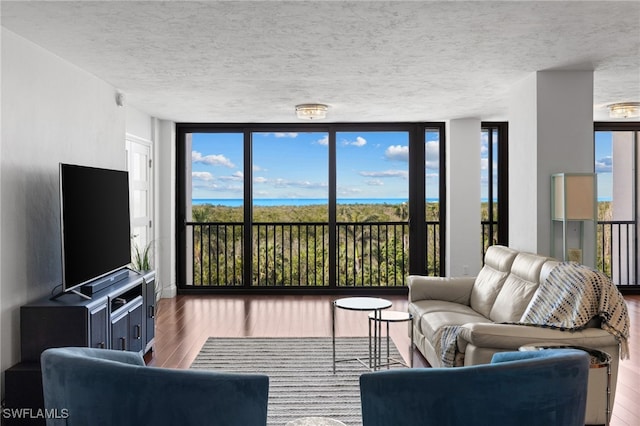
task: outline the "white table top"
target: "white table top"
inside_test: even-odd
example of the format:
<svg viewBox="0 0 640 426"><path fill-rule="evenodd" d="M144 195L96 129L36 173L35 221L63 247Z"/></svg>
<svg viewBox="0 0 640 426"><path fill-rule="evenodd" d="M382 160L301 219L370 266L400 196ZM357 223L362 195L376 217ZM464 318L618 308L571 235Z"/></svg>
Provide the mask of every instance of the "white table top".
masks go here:
<svg viewBox="0 0 640 426"><path fill-rule="evenodd" d="M333 302L335 307L350 310L361 310L366 311L386 309L392 306L392 302L386 299L371 297L350 297L338 299Z"/></svg>
<svg viewBox="0 0 640 426"><path fill-rule="evenodd" d="M376 316L373 312L369 314L369 319L377 319L378 321L395 322L399 322L408 321L412 319L412 315L410 313L402 311L387 310L383 310Z"/></svg>

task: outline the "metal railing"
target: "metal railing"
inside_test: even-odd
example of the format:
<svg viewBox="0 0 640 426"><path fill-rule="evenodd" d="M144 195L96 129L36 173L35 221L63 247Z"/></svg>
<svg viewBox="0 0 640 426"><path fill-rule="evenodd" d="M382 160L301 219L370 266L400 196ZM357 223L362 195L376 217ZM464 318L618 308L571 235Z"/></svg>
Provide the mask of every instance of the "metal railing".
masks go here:
<svg viewBox="0 0 640 426"><path fill-rule="evenodd" d="M482 238L482 258L483 260L486 253L486 251L489 246L497 244L498 238L498 221L481 220Z"/></svg>
<svg viewBox="0 0 640 426"><path fill-rule="evenodd" d="M597 221L597 253L596 268L610 277L617 286L629 286L638 284L638 268L636 263L637 255L637 230L635 221ZM482 221L482 239L483 259L487 248L497 241L498 224L487 221ZM488 237L493 234L492 238Z"/></svg>
<svg viewBox="0 0 640 426"><path fill-rule="evenodd" d="M614 283L618 286L623 286L638 285L637 274L638 271L636 262L637 256L637 230L635 221L598 221L597 226L597 268L611 278Z"/></svg>
<svg viewBox="0 0 640 426"><path fill-rule="evenodd" d="M251 280L250 286L259 287L329 287L330 267L335 263L336 287L399 287L405 285L405 278L409 271L409 225L405 222L378 222L372 223L340 222L336 224L335 236L336 240L335 261L330 263L329 223L252 223ZM245 266L244 251L245 237L242 223L187 222L187 266L188 276L193 286L244 286L243 270ZM440 275L439 222L429 220L425 237L427 264L426 275Z"/></svg>

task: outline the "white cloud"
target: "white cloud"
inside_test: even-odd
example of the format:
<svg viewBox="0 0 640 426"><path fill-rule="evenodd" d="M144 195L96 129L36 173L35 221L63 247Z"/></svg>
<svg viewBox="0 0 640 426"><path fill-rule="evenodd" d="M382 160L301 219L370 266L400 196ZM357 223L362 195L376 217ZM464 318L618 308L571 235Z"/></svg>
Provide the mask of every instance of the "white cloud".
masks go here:
<svg viewBox="0 0 640 426"><path fill-rule="evenodd" d="M272 181L270 179L269 183L272 183L275 187L282 188L290 188L292 187L308 189L326 189L329 184L321 182L301 181L294 181L281 178L278 178ZM265 179L264 184L268 181Z"/></svg>
<svg viewBox="0 0 640 426"><path fill-rule="evenodd" d="M362 176L377 178L391 178L398 177L407 179L409 173L405 170L387 170L385 171L362 171L358 173Z"/></svg>
<svg viewBox="0 0 640 426"><path fill-rule="evenodd" d="M255 177L254 180L255 183L266 183L267 181L267 179L263 177Z"/></svg>
<svg viewBox="0 0 640 426"><path fill-rule="evenodd" d="M355 141L354 141L349 144L359 147L361 147L367 144L367 143L366 139L360 136L358 136Z"/></svg>
<svg viewBox="0 0 640 426"><path fill-rule="evenodd" d="M297 138L298 134L299 133L293 132L277 132L272 134L277 138Z"/></svg>
<svg viewBox="0 0 640 426"><path fill-rule="evenodd" d="M433 170L439 170L439 141L430 141L425 143L425 155L426 159L425 164L426 169Z"/></svg>
<svg viewBox="0 0 640 426"><path fill-rule="evenodd" d="M192 172L192 179L204 181L210 181L214 179L213 175L209 172L199 172L195 171L197 172Z"/></svg>
<svg viewBox="0 0 640 426"><path fill-rule="evenodd" d="M427 158L433 157L438 158L439 156L439 142L437 141L430 141L425 143L425 154Z"/></svg>
<svg viewBox="0 0 640 426"><path fill-rule="evenodd" d="M595 161L595 172L598 173L609 173L612 171L613 161L611 156L607 156Z"/></svg>
<svg viewBox="0 0 640 426"><path fill-rule="evenodd" d="M362 191L360 188L342 187L337 188L337 190L338 196L343 196L347 197L355 195L360 195Z"/></svg>
<svg viewBox="0 0 640 426"><path fill-rule="evenodd" d="M378 179L372 179L365 182L365 183L370 186L384 186L384 182L382 180Z"/></svg>
<svg viewBox="0 0 640 426"><path fill-rule="evenodd" d="M367 143L366 139L360 136L357 136L355 140L343 140L342 143L344 145L349 145L359 147L361 147L367 144Z"/></svg>
<svg viewBox="0 0 640 426"><path fill-rule="evenodd" d="M223 176L222 176L218 179L229 181L242 181L244 178L243 174L241 171L237 171L231 175Z"/></svg>
<svg viewBox="0 0 640 426"><path fill-rule="evenodd" d="M204 156L198 151L192 151L192 163L198 163L205 164L213 166L222 166L230 168L234 168L236 166L227 158L221 154L217 155L213 154Z"/></svg>
<svg viewBox="0 0 640 426"><path fill-rule="evenodd" d="M488 170L488 158L481 158L480 162L481 164L481 170Z"/></svg>
<svg viewBox="0 0 640 426"><path fill-rule="evenodd" d="M318 140L317 143L324 146L328 146L329 140L329 139L328 135L325 135L325 136Z"/></svg>
<svg viewBox="0 0 640 426"><path fill-rule="evenodd" d="M385 151L385 157L390 160L395 161L404 161L408 162L409 154L409 150L408 146L397 145L393 145L388 147Z"/></svg>
<svg viewBox="0 0 640 426"><path fill-rule="evenodd" d="M481 135L481 155L485 155L488 154L488 132L482 132Z"/></svg>

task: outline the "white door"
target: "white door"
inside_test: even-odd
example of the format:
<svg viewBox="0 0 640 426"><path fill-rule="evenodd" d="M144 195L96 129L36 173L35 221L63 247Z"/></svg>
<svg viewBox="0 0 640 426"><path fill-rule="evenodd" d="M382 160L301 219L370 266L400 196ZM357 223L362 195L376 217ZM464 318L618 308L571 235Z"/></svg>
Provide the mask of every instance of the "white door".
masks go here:
<svg viewBox="0 0 640 426"><path fill-rule="evenodd" d="M151 141L139 138L128 134L126 138L127 166L129 174L132 238L132 260L136 250L143 252L147 247L151 247L153 239L153 179L152 145ZM153 249L148 254L153 255Z"/></svg>

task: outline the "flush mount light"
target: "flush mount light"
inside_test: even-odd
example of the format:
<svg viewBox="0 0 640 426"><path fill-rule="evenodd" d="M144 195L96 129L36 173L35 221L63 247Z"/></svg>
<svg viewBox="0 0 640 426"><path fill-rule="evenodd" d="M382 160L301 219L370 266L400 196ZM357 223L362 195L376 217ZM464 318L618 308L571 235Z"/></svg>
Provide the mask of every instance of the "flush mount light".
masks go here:
<svg viewBox="0 0 640 426"><path fill-rule="evenodd" d="M640 117L640 102L626 102L624 103L618 103L612 104L608 106L609 110L609 114L611 118L629 118Z"/></svg>
<svg viewBox="0 0 640 426"><path fill-rule="evenodd" d="M297 117L301 119L313 120L326 118L326 114L329 106L322 104L300 104L295 106Z"/></svg>

